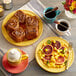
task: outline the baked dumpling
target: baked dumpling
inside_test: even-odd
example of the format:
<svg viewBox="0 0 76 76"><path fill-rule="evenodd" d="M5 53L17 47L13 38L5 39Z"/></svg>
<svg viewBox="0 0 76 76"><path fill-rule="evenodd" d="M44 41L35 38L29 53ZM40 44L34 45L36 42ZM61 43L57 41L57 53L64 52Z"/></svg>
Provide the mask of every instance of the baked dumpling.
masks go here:
<svg viewBox="0 0 76 76"><path fill-rule="evenodd" d="M31 40L37 37L38 37L39 31L39 20L36 16L32 16L28 14L25 14L23 11L20 10L16 11L16 12L8 21L5 26L6 28L9 32L8 33L9 35L14 41L19 42L24 41L24 39Z"/></svg>
<svg viewBox="0 0 76 76"><path fill-rule="evenodd" d="M18 10L15 14L15 15L19 20L20 23L24 23L25 21L26 16L24 12L20 10Z"/></svg>
<svg viewBox="0 0 76 76"><path fill-rule="evenodd" d="M5 27L8 31L12 31L18 28L19 26L19 21L17 17L15 16L14 16L10 18L6 24Z"/></svg>
<svg viewBox="0 0 76 76"><path fill-rule="evenodd" d="M25 36L25 30L24 32L23 28L20 27L18 28L14 31L12 32L10 36L12 36L10 37L16 41L16 42L20 42L24 40Z"/></svg>
<svg viewBox="0 0 76 76"><path fill-rule="evenodd" d="M38 24L39 22L37 17L35 16L29 16L27 17L26 18L26 28L25 32L26 36L26 39L30 40L36 38L38 35Z"/></svg>
<svg viewBox="0 0 76 76"><path fill-rule="evenodd" d="M38 24L39 22L37 17L35 16L29 16L27 17L26 15L26 25L31 26L38 26Z"/></svg>
<svg viewBox="0 0 76 76"><path fill-rule="evenodd" d="M26 28L25 32L26 36L25 35L26 39L30 40L36 38L38 35L38 27L36 27L32 26L34 27L30 26Z"/></svg>

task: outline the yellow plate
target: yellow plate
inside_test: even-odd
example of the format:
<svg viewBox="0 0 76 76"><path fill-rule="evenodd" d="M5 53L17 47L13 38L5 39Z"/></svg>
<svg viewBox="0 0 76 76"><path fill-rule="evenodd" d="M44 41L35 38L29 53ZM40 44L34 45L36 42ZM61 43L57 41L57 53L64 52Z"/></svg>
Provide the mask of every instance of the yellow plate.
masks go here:
<svg viewBox="0 0 76 76"><path fill-rule="evenodd" d="M39 33L38 37L32 40L26 40L22 42L15 42L8 34L4 26L5 26L5 25L9 19L13 16L16 11L13 12L7 15L3 21L2 26L2 33L7 41L14 45L19 46L25 46L30 45L37 41L40 37L43 31L43 24L39 16L38 16L34 13L30 11L26 10L22 10L23 12L32 16L37 16L39 19Z"/></svg>
<svg viewBox="0 0 76 76"><path fill-rule="evenodd" d="M65 71L65 67L61 68L50 68L45 65L40 58L38 54L39 49L41 48L44 43L48 40L58 40L62 43L66 43L64 44L68 45L68 42L65 40L61 38L57 37L49 37L41 41L38 45L36 49L35 56L37 62L40 66L40 67L49 72L56 73L62 72ZM70 59L68 61L69 64L68 65L69 68L72 64L74 60L74 52L72 47L72 53L70 53L69 57Z"/></svg>

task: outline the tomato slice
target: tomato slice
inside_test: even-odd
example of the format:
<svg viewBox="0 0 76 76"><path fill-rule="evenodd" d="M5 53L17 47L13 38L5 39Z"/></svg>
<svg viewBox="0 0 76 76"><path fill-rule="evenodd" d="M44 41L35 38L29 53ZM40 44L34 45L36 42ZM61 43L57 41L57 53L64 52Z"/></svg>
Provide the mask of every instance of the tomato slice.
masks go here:
<svg viewBox="0 0 76 76"><path fill-rule="evenodd" d="M46 60L50 60L51 59L51 55L49 56L45 56L44 59Z"/></svg>
<svg viewBox="0 0 76 76"><path fill-rule="evenodd" d="M44 62L48 62L46 61L51 62L51 55L47 56L46 54L45 58L44 56L42 60Z"/></svg>
<svg viewBox="0 0 76 76"><path fill-rule="evenodd" d="M48 45L46 45L45 47L44 45L43 51L44 53L49 55L50 54L51 54L53 50L52 46Z"/></svg>
<svg viewBox="0 0 76 76"><path fill-rule="evenodd" d="M57 60L56 58L56 64L60 64L64 63L64 59L65 61L64 57L60 56L59 56Z"/></svg>
<svg viewBox="0 0 76 76"><path fill-rule="evenodd" d="M65 47L61 47L60 49L64 50Z"/></svg>
<svg viewBox="0 0 76 76"><path fill-rule="evenodd" d="M59 41L56 41L56 43L52 42L52 46L57 48L58 50L61 46L61 45Z"/></svg>

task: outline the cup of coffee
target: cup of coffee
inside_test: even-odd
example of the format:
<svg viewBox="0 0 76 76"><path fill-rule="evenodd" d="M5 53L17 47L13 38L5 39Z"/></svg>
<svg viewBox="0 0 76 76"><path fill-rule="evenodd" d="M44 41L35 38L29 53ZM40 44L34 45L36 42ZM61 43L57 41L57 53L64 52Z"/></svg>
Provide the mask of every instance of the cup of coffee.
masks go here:
<svg viewBox="0 0 76 76"><path fill-rule="evenodd" d="M21 50L16 48L11 48L13 49L9 49L7 52L7 57L8 63L12 66L16 66L22 62L20 61L27 59L28 57L28 55L26 54L22 55L22 54Z"/></svg>
<svg viewBox="0 0 76 76"><path fill-rule="evenodd" d="M61 24L56 24L56 29L58 34L61 35L65 35L70 36L72 34L70 32L71 26L69 21L64 19L61 19L57 21Z"/></svg>
<svg viewBox="0 0 76 76"><path fill-rule="evenodd" d="M43 12L43 16L45 20L47 20L48 23L53 23L56 19L57 16L61 13L60 10L58 10L50 12L53 8L54 9L55 8L50 7L46 8ZM50 13L47 13L48 12Z"/></svg>

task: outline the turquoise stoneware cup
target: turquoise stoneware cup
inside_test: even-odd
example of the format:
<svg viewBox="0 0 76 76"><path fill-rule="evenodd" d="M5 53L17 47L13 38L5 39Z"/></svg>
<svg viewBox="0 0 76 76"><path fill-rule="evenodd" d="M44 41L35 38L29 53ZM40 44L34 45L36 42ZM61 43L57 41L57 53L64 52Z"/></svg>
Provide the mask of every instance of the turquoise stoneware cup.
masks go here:
<svg viewBox="0 0 76 76"><path fill-rule="evenodd" d="M46 8L43 12L43 16L45 20L49 23L53 23L56 19L56 17L62 12L60 10L56 10L55 13L56 13L55 17L51 18L46 17L45 14L46 11L49 10L54 9L51 7Z"/></svg>

